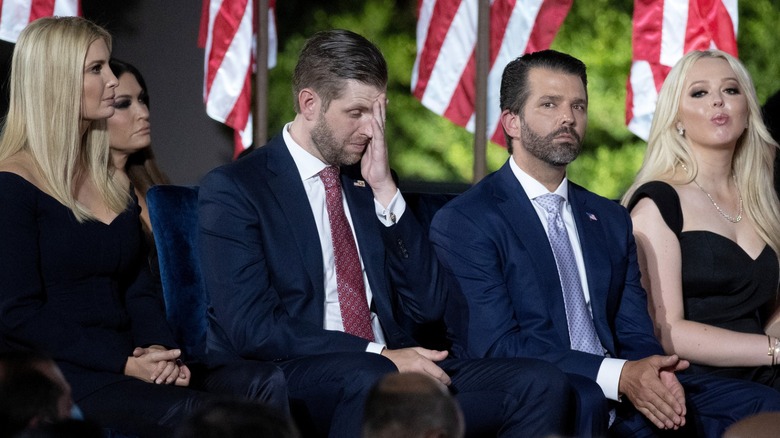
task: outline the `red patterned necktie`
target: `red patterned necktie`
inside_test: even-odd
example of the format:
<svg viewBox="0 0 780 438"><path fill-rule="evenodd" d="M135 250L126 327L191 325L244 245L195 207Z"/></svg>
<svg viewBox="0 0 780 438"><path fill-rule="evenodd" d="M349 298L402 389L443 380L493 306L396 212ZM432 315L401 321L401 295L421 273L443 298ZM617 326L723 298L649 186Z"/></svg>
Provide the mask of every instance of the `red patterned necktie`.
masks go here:
<svg viewBox="0 0 780 438"><path fill-rule="evenodd" d="M320 172L320 178L325 186L326 194L326 204L329 218L335 261L338 297L345 332L361 337L370 341L374 340L361 265L352 231L344 211L340 184L339 169L333 166L328 166Z"/></svg>

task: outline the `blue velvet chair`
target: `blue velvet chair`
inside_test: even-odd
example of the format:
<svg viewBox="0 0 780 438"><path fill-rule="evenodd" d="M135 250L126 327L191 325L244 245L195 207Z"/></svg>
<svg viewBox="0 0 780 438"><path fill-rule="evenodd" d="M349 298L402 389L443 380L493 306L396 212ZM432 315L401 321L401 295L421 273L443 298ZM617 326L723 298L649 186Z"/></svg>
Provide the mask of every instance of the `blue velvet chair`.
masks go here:
<svg viewBox="0 0 780 438"><path fill-rule="evenodd" d="M205 356L207 329L207 319L206 315L208 302L198 256L197 241L198 217L197 212L198 186L158 185L150 188L146 196L159 262L161 281L168 320L176 338L186 357L202 362Z"/></svg>

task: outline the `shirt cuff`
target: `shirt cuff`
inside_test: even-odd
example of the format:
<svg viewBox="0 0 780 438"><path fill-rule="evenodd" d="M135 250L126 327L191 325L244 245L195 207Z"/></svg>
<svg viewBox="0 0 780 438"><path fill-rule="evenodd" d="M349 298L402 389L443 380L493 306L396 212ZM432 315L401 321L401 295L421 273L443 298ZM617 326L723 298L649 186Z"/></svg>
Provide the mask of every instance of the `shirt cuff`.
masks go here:
<svg viewBox="0 0 780 438"><path fill-rule="evenodd" d="M376 214L379 220L387 227L394 226L404 213L406 208L406 203L398 188L396 193L386 208L381 205L375 198L374 201Z"/></svg>
<svg viewBox="0 0 780 438"><path fill-rule="evenodd" d="M602 389L606 398L611 400L620 401L619 392L619 382L622 369L627 361L628 360L612 358L605 358L602 362L598 372L596 382Z"/></svg>
<svg viewBox="0 0 780 438"><path fill-rule="evenodd" d="M378 354L382 354L381 353L386 347L385 345L373 342L369 342L367 347L366 348L366 352Z"/></svg>

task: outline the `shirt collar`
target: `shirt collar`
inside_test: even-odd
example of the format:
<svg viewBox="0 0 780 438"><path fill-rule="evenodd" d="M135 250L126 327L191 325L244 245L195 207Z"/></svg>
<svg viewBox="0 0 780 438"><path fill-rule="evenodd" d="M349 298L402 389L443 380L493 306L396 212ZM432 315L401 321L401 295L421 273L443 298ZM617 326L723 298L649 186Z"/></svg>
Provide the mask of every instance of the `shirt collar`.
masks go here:
<svg viewBox="0 0 780 438"><path fill-rule="evenodd" d="M307 151L293 139L289 131L291 123L287 123L284 127L282 133L284 141L295 163L302 181L304 181L318 175L328 165Z"/></svg>
<svg viewBox="0 0 780 438"><path fill-rule="evenodd" d="M521 169L516 163L513 157L510 156L509 161L510 167L517 180L519 181L528 198L532 200L539 196L550 193L548 189L541 183ZM565 201L568 201L568 180L565 175L560 184L553 193L563 197Z"/></svg>

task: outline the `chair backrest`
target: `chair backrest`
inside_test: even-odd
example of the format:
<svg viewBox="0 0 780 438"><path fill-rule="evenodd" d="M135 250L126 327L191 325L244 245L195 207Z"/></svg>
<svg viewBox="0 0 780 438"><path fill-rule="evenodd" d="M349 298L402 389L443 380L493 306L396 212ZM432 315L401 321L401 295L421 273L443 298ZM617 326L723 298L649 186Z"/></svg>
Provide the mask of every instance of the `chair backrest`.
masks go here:
<svg viewBox="0 0 780 438"><path fill-rule="evenodd" d="M207 329L207 297L199 260L197 242L198 218L197 212L198 186L158 185L150 188L146 196L154 238L159 260L161 280L168 321L180 346L188 358L203 360L205 356Z"/></svg>

